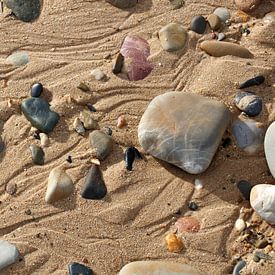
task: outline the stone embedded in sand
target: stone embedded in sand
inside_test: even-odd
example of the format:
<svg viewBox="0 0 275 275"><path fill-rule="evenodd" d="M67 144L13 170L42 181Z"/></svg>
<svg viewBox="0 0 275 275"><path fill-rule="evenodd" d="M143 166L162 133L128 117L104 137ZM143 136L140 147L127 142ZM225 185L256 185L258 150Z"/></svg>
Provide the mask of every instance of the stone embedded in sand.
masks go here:
<svg viewBox="0 0 275 275"><path fill-rule="evenodd" d="M85 180L81 193L81 197L86 199L97 200L104 198L107 193L107 189L105 183L103 179L102 173L98 165L92 165L85 179Z"/></svg>
<svg viewBox="0 0 275 275"><path fill-rule="evenodd" d="M168 261L167 262L163 261L138 261L127 264L123 267L119 273L119 275L157 275L155 274L164 275L201 275L203 274L196 270L191 266L189 265L176 263Z"/></svg>
<svg viewBox="0 0 275 275"><path fill-rule="evenodd" d="M265 81L265 77L263 75L259 75L257 76L252 78L245 81L241 83L240 82L239 88L242 89L247 88L252 86L257 85L257 86L261 84Z"/></svg>
<svg viewBox="0 0 275 275"><path fill-rule="evenodd" d="M158 33L161 45L164 50L171 52L176 51L181 49L185 46L187 39L188 35L186 30L185 30L183 26L177 23L169 23L169 24L163 27Z"/></svg>
<svg viewBox="0 0 275 275"><path fill-rule="evenodd" d="M144 150L155 157L175 165L187 172L193 174L201 173L207 169L211 162L222 138L224 132L230 120L230 113L225 105L217 101L195 94L179 92L169 92L156 97L152 100L142 117L138 129L138 135L139 141Z"/></svg>
<svg viewBox="0 0 275 275"><path fill-rule="evenodd" d="M219 57L229 55L235 56L243 58L252 58L253 56L251 52L247 49L237 44L229 42L225 42L209 40L207 41L203 41L200 46L201 49L210 55L214 56L215 57Z"/></svg>
<svg viewBox="0 0 275 275"><path fill-rule="evenodd" d="M92 270L84 265L83 265L75 262L68 264L69 275L92 275L94 274Z"/></svg>
<svg viewBox="0 0 275 275"><path fill-rule="evenodd" d="M127 123L127 122L124 116L119 116L118 119L117 123L117 127L121 129L128 124Z"/></svg>
<svg viewBox="0 0 275 275"><path fill-rule="evenodd" d="M250 203L252 207L264 220L273 225L275 225L275 185L267 184L258 184L253 187L251 191L250 198Z"/></svg>
<svg viewBox="0 0 275 275"><path fill-rule="evenodd" d="M26 65L30 61L29 56L26 52L22 52L20 51L12 54L7 57L6 62L15 66L18 67Z"/></svg>
<svg viewBox="0 0 275 275"><path fill-rule="evenodd" d="M105 0L109 3L118 8L123 9L131 8L135 6L137 4L138 0Z"/></svg>
<svg viewBox="0 0 275 275"><path fill-rule="evenodd" d="M17 18L25 22L29 22L33 21L39 17L41 8L42 5L41 0L4 0L4 2L9 9L11 9Z"/></svg>
<svg viewBox="0 0 275 275"><path fill-rule="evenodd" d="M33 163L39 165L43 165L44 163L44 158L45 154L42 148L38 146L33 144L34 145L30 145L31 154L32 154Z"/></svg>
<svg viewBox="0 0 275 275"><path fill-rule="evenodd" d="M265 135L264 144L265 155L268 166L271 173L274 178L275 178L275 122L273 122L268 128Z"/></svg>
<svg viewBox="0 0 275 275"><path fill-rule="evenodd" d="M64 170L63 168L57 167L52 170L49 175L48 181L48 185L46 193L45 200L48 203L53 203L59 200L66 198L71 195L71 194L74 190L74 187L72 179L69 176Z"/></svg>
<svg viewBox="0 0 275 275"><path fill-rule="evenodd" d="M92 130L97 128L97 123L93 118L91 114L88 110L84 110L80 113L80 117L79 117L81 121L82 122L85 129Z"/></svg>
<svg viewBox="0 0 275 275"><path fill-rule="evenodd" d="M32 126L43 132L47 133L51 132L58 122L59 120L59 115L55 112L50 109L50 106L48 102L43 99L39 98L31 98L24 100L21 104L21 109L26 118L31 122Z"/></svg>
<svg viewBox="0 0 275 275"><path fill-rule="evenodd" d="M190 232L195 233L193 232L198 232L200 229L200 224L196 218L189 216L185 216L187 217L183 217L179 218L175 224L176 227L179 233Z"/></svg>
<svg viewBox="0 0 275 275"><path fill-rule="evenodd" d="M235 266L233 270L233 271L232 275L240 275L240 271L245 267L246 263L246 262L242 260L238 262Z"/></svg>
<svg viewBox="0 0 275 275"><path fill-rule="evenodd" d="M106 80L107 76L105 74L101 69L97 68L95 70L94 68L91 72L91 74L96 80L100 81L102 81Z"/></svg>
<svg viewBox="0 0 275 275"><path fill-rule="evenodd" d="M173 233L169 233L165 238L166 246L168 251L170 252L177 253L181 251L184 247L182 240L182 239L175 234Z"/></svg>
<svg viewBox="0 0 275 275"><path fill-rule="evenodd" d="M218 16L221 20L221 21L225 23L226 21L230 19L230 13L228 9L227 8L219 7L218 8L217 7L213 13Z"/></svg>
<svg viewBox="0 0 275 275"><path fill-rule="evenodd" d="M19 253L15 245L13 245L8 242L4 240L0 240L0 270L14 263L18 260L19 256Z"/></svg>
<svg viewBox="0 0 275 275"><path fill-rule="evenodd" d="M221 21L219 17L218 16L214 14L210 14L207 18L207 20L211 29L215 31L219 29L221 25Z"/></svg>
<svg viewBox="0 0 275 275"><path fill-rule="evenodd" d="M251 119L237 119L232 125L232 131L237 143L238 147L248 153L251 154L255 153L263 144L264 138L264 131L262 127L262 124L255 121Z"/></svg>
<svg viewBox="0 0 275 275"><path fill-rule="evenodd" d="M263 0L235 0L235 3L238 9L243 10L241 11L249 12L255 9L262 1Z"/></svg>
<svg viewBox="0 0 275 275"><path fill-rule="evenodd" d="M7 193L10 195L15 195L17 191L17 187L16 183L9 182L8 184L7 182L6 189L5 187Z"/></svg>
<svg viewBox="0 0 275 275"><path fill-rule="evenodd" d="M112 149L113 143L113 141L111 137L103 132L99 130L96 130L91 133L90 132L89 138L91 147L96 149L97 151L97 158L100 158L98 159L103 160L107 158L107 157L110 153Z"/></svg>
<svg viewBox="0 0 275 275"><path fill-rule="evenodd" d="M73 127L78 134L83 135L85 134L85 129L81 120L79 119L81 118L76 117L78 118L75 118L73 123Z"/></svg>
<svg viewBox="0 0 275 275"><path fill-rule="evenodd" d="M204 17L200 15L198 16L196 16L192 18L190 25L191 30L197 33L202 34L204 33L206 29L207 23Z"/></svg>

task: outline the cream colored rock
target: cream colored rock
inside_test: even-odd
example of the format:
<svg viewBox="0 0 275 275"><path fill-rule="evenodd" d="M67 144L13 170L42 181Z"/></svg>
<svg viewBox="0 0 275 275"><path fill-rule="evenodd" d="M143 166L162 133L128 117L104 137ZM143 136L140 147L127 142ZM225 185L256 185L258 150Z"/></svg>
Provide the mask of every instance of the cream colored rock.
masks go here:
<svg viewBox="0 0 275 275"><path fill-rule="evenodd" d="M275 185L267 184L258 184L253 187L251 191L250 198L250 203L252 207L264 220L273 225L275 225Z"/></svg>
<svg viewBox="0 0 275 275"><path fill-rule="evenodd" d="M119 275L202 275L202 274L191 266L189 265L176 263L172 262L158 261L137 261L128 264L123 267L119 273ZM203 274L206 275L206 273Z"/></svg>
<svg viewBox="0 0 275 275"><path fill-rule="evenodd" d="M235 223L235 229L239 232L243 231L246 227L246 224L244 220L240 218L238 218Z"/></svg>
<svg viewBox="0 0 275 275"><path fill-rule="evenodd" d="M39 134L39 135L41 143L41 146L44 147L48 147L50 143L50 141L47 135L48 134L42 133Z"/></svg>
<svg viewBox="0 0 275 275"><path fill-rule="evenodd" d="M48 181L48 185L46 193L45 200L48 203L53 203L59 200L61 200L68 197L74 190L74 185L72 180L68 174L67 174L63 168L57 167L52 170L49 175Z"/></svg>
<svg viewBox="0 0 275 275"><path fill-rule="evenodd" d="M268 128L266 132L264 142L264 146L265 154L268 166L273 178L275 178L275 122L273 122Z"/></svg>

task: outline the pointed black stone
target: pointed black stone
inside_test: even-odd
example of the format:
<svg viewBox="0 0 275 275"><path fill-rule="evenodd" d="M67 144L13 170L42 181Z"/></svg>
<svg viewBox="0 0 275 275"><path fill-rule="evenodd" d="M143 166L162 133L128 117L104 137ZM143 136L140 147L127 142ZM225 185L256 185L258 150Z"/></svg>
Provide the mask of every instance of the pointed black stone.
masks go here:
<svg viewBox="0 0 275 275"><path fill-rule="evenodd" d="M84 265L77 263L73 262L68 265L69 273L71 275L92 275L94 274L92 270Z"/></svg>
<svg viewBox="0 0 275 275"><path fill-rule="evenodd" d="M107 193L107 189L104 181L102 175L100 168L96 165L93 165L90 169L87 175L81 192L81 196L86 199L97 200L104 198Z"/></svg>
<svg viewBox="0 0 275 275"><path fill-rule="evenodd" d="M237 187L242 194L245 199L248 200L250 199L250 194L252 187L251 185L248 181L242 180L237 183Z"/></svg>
<svg viewBox="0 0 275 275"><path fill-rule="evenodd" d="M50 106L48 102L41 98L28 98L21 103L21 109L26 118L31 122L32 126L45 133L47 133L51 132L58 122L59 120L59 115L55 112L50 110Z"/></svg>
<svg viewBox="0 0 275 275"><path fill-rule="evenodd" d="M260 75L258 76L257 76L246 81L240 84L239 88L241 89L250 87L251 86L258 85L262 84L265 80L265 77L261 75Z"/></svg>

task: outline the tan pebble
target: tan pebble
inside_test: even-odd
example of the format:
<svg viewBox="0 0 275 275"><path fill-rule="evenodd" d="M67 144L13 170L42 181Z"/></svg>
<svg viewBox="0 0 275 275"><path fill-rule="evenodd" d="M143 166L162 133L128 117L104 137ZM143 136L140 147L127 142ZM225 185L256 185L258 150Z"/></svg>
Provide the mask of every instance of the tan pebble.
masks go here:
<svg viewBox="0 0 275 275"><path fill-rule="evenodd" d="M238 218L235 223L235 228L238 232L242 232L246 227L246 224L244 220L240 218Z"/></svg>
<svg viewBox="0 0 275 275"><path fill-rule="evenodd" d="M39 130L34 127L31 127L30 130L29 134L32 135L34 134Z"/></svg>
<svg viewBox="0 0 275 275"><path fill-rule="evenodd" d="M91 112L87 110L83 110L80 114L80 119L83 124L85 129L92 130L96 129L97 127L97 123L93 118Z"/></svg>
<svg viewBox="0 0 275 275"><path fill-rule="evenodd" d="M177 235L173 233L169 233L165 238L167 248L169 252L176 252L176 253L181 251L182 250L184 246L182 240L176 236Z"/></svg>
<svg viewBox="0 0 275 275"><path fill-rule="evenodd" d="M17 189L17 185L14 183L8 183L6 186L6 192L10 195L14 195L16 193Z"/></svg>
<svg viewBox="0 0 275 275"><path fill-rule="evenodd" d="M122 128L127 125L127 124L126 120L124 116L121 116L118 118L117 127L121 129Z"/></svg>
<svg viewBox="0 0 275 275"><path fill-rule="evenodd" d="M85 92L91 91L90 90L90 89L88 85L82 82L80 82L77 87L79 89Z"/></svg>
<svg viewBox="0 0 275 275"><path fill-rule="evenodd" d="M92 160L91 158L91 163L95 164L96 165L100 165L100 161L98 159L94 158Z"/></svg>
<svg viewBox="0 0 275 275"><path fill-rule="evenodd" d="M73 126L76 132L81 135L84 135L85 131L85 130L81 121L79 118L75 118L74 123L73 121Z"/></svg>
<svg viewBox="0 0 275 275"><path fill-rule="evenodd" d="M272 245L269 244L269 245L264 248L264 253L268 253L267 254L271 252L273 250Z"/></svg>
<svg viewBox="0 0 275 275"><path fill-rule="evenodd" d="M40 133L39 136L40 136L41 146L44 147L48 147L50 143L50 141L47 135L48 134L42 133Z"/></svg>

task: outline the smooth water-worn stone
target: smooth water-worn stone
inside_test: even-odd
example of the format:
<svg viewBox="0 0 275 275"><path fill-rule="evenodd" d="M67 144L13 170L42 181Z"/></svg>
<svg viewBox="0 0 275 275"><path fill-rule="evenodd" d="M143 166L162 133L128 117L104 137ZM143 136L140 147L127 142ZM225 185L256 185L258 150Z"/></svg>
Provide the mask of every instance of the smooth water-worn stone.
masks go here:
<svg viewBox="0 0 275 275"><path fill-rule="evenodd" d="M218 8L217 7L213 13L218 16L221 20L221 21L225 23L226 21L230 19L230 13L228 9L227 8L219 7Z"/></svg>
<svg viewBox="0 0 275 275"><path fill-rule="evenodd" d="M243 58L252 58L253 56L251 52L247 49L237 44L229 42L216 41L210 40L206 40L208 41L204 41L200 44L200 48L210 55L211 55L215 57L219 57L229 55L235 56Z"/></svg>
<svg viewBox="0 0 275 275"><path fill-rule="evenodd" d="M4 240L0 240L0 270L14 263L18 260L19 256L19 253L15 245L13 245L8 242Z"/></svg>
<svg viewBox="0 0 275 275"><path fill-rule="evenodd" d="M262 101L261 97L249 92L240 92L240 93L236 95L235 100L234 100L236 105L239 110L243 111L246 115L251 116L257 116L262 110Z"/></svg>
<svg viewBox="0 0 275 275"><path fill-rule="evenodd" d="M175 224L176 227L179 233L189 232L194 233L199 231L200 229L200 225L199 221L195 218L191 216L185 216L187 217L183 217L179 218Z"/></svg>
<svg viewBox="0 0 275 275"><path fill-rule="evenodd" d="M97 128L97 123L93 118L91 114L92 113L87 110L83 110L80 114L80 119L82 122L85 129L92 130Z"/></svg>
<svg viewBox="0 0 275 275"><path fill-rule="evenodd" d="M68 265L69 274L72 275L92 275L94 274L92 270L84 265L83 265L79 263L73 262Z"/></svg>
<svg viewBox="0 0 275 275"><path fill-rule="evenodd" d="M164 50L171 52L176 51L181 49L185 46L187 39L188 35L186 30L185 30L183 26L177 23L169 23L169 24L163 27L158 33L161 45Z"/></svg>
<svg viewBox="0 0 275 275"><path fill-rule="evenodd" d="M223 33L218 33L218 35L217 40L220 41L224 40L225 38L225 34Z"/></svg>
<svg viewBox="0 0 275 275"><path fill-rule="evenodd" d="M4 0L4 3L8 6L6 7L10 8L17 18L25 22L29 22L33 21L39 17L42 4L42 0Z"/></svg>
<svg viewBox="0 0 275 275"><path fill-rule="evenodd" d="M139 141L144 150L155 157L168 162L179 167L188 173L195 174L201 173L208 168L217 149L230 119L230 113L226 106L219 102L196 94L177 92L168 92L153 99L147 108L141 119L138 129L138 135Z"/></svg>
<svg viewBox="0 0 275 275"><path fill-rule="evenodd" d="M206 29L207 23L204 17L200 15L198 16L196 16L192 18L190 26L191 30L197 33L202 34L204 33Z"/></svg>
<svg viewBox="0 0 275 275"><path fill-rule="evenodd" d="M264 144L265 155L268 166L273 178L275 178L275 122L273 122L268 128L265 135Z"/></svg>
<svg viewBox="0 0 275 275"><path fill-rule="evenodd" d="M72 180L69 175L65 172L63 168L57 167L50 172L48 180L48 184L46 193L45 200L48 203L53 203L59 200L65 199L66 198L71 195L74 190L74 185Z"/></svg>
<svg viewBox="0 0 275 275"><path fill-rule="evenodd" d="M107 158L107 157L110 153L112 149L113 143L112 137L99 130L96 130L91 133L90 132L89 138L91 147L96 149L97 151L97 158L100 158L98 159L103 160Z"/></svg>
<svg viewBox="0 0 275 275"><path fill-rule="evenodd" d="M36 83L32 85L31 90L31 96L34 97L38 97L42 94L43 90L43 85L40 83Z"/></svg>
<svg viewBox="0 0 275 275"><path fill-rule="evenodd" d="M45 154L42 148L36 145L30 145L31 154L32 154L33 163L39 165L43 165L44 163L44 158Z"/></svg>
<svg viewBox="0 0 275 275"><path fill-rule="evenodd" d="M29 55L25 52L20 52L20 51L12 54L7 57L6 62L15 66L18 67L26 65L30 60Z"/></svg>
<svg viewBox="0 0 275 275"><path fill-rule="evenodd" d="M98 165L92 165L85 179L85 181L81 192L81 196L86 199L97 200L99 200L105 197L107 193L107 189L105 183L103 179L102 173Z"/></svg>
<svg viewBox="0 0 275 275"><path fill-rule="evenodd" d="M207 20L211 29L215 31L219 29L221 26L221 20L218 16L214 14L210 14L207 18Z"/></svg>
<svg viewBox="0 0 275 275"><path fill-rule="evenodd" d="M59 115L55 112L50 109L50 106L48 102L41 98L31 98L24 100L21 104L21 109L26 118L31 122L32 126L43 132L48 133L52 131L58 122L59 120Z"/></svg>
<svg viewBox="0 0 275 275"><path fill-rule="evenodd" d="M265 81L265 77L263 75L259 75L255 77L254 77L243 82L239 85L240 90L241 89L250 87L255 85L259 85L263 83Z"/></svg>
<svg viewBox="0 0 275 275"><path fill-rule="evenodd" d="M251 191L250 198L250 203L252 207L264 220L273 225L275 225L275 185L267 184L258 184L253 187Z"/></svg>
<svg viewBox="0 0 275 275"><path fill-rule="evenodd" d="M235 231L241 232L246 228L246 224L244 220L240 218L238 218L235 223L234 228L237 230Z"/></svg>
<svg viewBox="0 0 275 275"><path fill-rule="evenodd" d="M261 124L251 119L247 119L243 120L239 119L232 124L232 131L237 143L238 147L248 153L251 154L255 153L263 144L264 138L264 132L263 128Z"/></svg>
<svg viewBox="0 0 275 275"><path fill-rule="evenodd" d="M109 3L118 8L122 9L131 8L135 6L137 4L138 0L105 0Z"/></svg>
<svg viewBox="0 0 275 275"><path fill-rule="evenodd" d="M235 0L235 3L238 9L243 10L241 11L249 12L255 9L262 1L263 0Z"/></svg>
<svg viewBox="0 0 275 275"><path fill-rule="evenodd" d="M155 274L162 275L202 275L202 273L201 273L191 266L189 265L176 263L172 262L158 261L137 261L128 264L123 267L119 273L119 275L157 275Z"/></svg>
<svg viewBox="0 0 275 275"><path fill-rule="evenodd" d="M237 183L237 187L245 199L248 200L250 199L250 193L252 188L251 184L248 181L242 180Z"/></svg>
<svg viewBox="0 0 275 275"><path fill-rule="evenodd" d="M44 147L48 147L50 143L50 141L48 137L45 133L39 133L40 140L41 142L41 146Z"/></svg>

